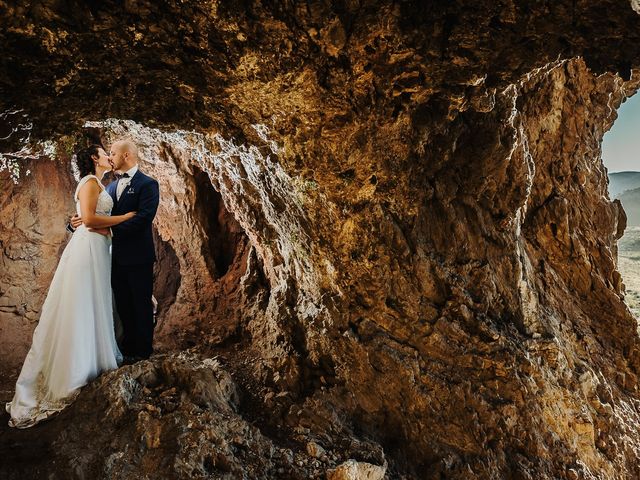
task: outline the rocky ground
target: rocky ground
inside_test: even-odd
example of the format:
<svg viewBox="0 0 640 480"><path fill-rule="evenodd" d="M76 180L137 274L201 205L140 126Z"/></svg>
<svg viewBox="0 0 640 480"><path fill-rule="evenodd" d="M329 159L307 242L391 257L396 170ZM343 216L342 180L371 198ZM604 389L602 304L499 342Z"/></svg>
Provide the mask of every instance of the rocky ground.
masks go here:
<svg viewBox="0 0 640 480"><path fill-rule="evenodd" d="M154 355L151 359L104 374L83 390L80 400L52 419L17 433L6 425L7 414L3 412L0 433L4 438L0 451L11 465L2 467L2 479L40 478L58 479L79 478L140 479L182 478L269 479L278 478L301 479L326 478L338 480L354 478L383 479L387 465L380 447L365 441L357 441L352 436L318 437L303 425L278 425L278 430L273 430L268 417L277 409L278 398L270 399L271 411L261 408L263 401L256 401L256 385L247 384L228 374L226 360L232 358L233 370L240 373L252 361L236 351L230 351L207 358L189 351L171 355L164 354ZM95 435L95 429L108 425L113 435ZM56 456L55 465L49 460Z"/></svg>
<svg viewBox="0 0 640 480"><path fill-rule="evenodd" d="M0 346L5 379L15 379L57 258L67 239L64 228L74 181L69 170L70 152L82 142L130 136L142 147L142 168L159 180L162 199L155 225L159 252L157 357L104 375L87 387L71 408L47 423L25 432L2 429L0 476L76 478L340 478L623 479L640 477L640 391L640 344L636 320L624 303L624 284L616 265L617 242L626 228L623 208L610 200L599 148L621 102L640 86L640 18L636 1L478 2L330 2L287 3L168 0L164 2L0 2L1 167L0 178Z"/></svg>

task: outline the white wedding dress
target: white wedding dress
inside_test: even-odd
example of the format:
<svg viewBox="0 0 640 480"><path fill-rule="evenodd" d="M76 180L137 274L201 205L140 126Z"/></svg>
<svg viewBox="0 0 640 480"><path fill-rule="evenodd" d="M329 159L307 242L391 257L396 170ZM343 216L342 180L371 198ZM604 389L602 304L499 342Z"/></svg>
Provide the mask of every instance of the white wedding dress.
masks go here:
<svg viewBox="0 0 640 480"><path fill-rule="evenodd" d="M6 404L6 410L11 416L9 426L27 428L63 409L75 399L81 387L104 371L117 368L122 361L122 356L116 343L112 305L110 237L91 232L83 225L74 232L61 257L42 308L39 322L34 331L32 344L23 365L12 401ZM97 200L96 215L110 215L114 202L96 176L88 175L81 179L75 192L76 208L80 215L79 190L89 179L96 179L102 190Z"/></svg>

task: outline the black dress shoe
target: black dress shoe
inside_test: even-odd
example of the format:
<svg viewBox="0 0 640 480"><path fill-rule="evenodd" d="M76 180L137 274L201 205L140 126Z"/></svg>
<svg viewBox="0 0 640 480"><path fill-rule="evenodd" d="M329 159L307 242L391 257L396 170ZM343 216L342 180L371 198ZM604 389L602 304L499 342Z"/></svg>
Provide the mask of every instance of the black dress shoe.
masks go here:
<svg viewBox="0 0 640 480"><path fill-rule="evenodd" d="M142 360L142 358L137 356L124 355L123 358L122 365L130 365Z"/></svg>
<svg viewBox="0 0 640 480"><path fill-rule="evenodd" d="M131 363L130 360L132 358L126 355L123 355L122 360L120 364L120 366L122 366L127 365Z"/></svg>

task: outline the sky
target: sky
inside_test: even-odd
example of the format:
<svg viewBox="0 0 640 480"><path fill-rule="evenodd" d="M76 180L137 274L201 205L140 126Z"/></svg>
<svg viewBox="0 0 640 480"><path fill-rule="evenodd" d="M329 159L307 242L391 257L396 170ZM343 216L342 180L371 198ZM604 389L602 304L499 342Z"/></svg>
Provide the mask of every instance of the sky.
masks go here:
<svg viewBox="0 0 640 480"><path fill-rule="evenodd" d="M610 173L624 171L640 171L640 92L638 92L623 103L618 110L618 117L612 127L604 136L602 146L602 157L605 165Z"/></svg>

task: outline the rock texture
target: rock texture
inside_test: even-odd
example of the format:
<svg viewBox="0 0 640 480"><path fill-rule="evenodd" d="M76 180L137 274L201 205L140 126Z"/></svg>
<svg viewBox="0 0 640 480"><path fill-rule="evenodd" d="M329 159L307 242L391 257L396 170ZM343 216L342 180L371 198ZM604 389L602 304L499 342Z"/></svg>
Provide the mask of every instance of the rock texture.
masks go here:
<svg viewBox="0 0 640 480"><path fill-rule="evenodd" d="M380 480L384 478L385 468L363 462L357 462L353 460L350 460L331 470L327 474L327 480Z"/></svg>
<svg viewBox="0 0 640 480"><path fill-rule="evenodd" d="M2 446L3 458L10 458L11 469L3 467L3 478L213 478L226 479L249 478L325 478L326 466L332 459L326 455L320 460L267 437L240 415L244 408L237 385L216 358L201 359L189 351L178 354L155 356L153 362L145 361L102 375L81 393L81 399L60 415L44 429L38 428L23 431L9 448ZM336 469L335 478L363 478L379 479L384 471L381 467L350 461ZM96 411L102 412L110 434L96 436ZM366 446L347 444L340 455L359 454ZM28 451L36 449L46 454L35 459ZM51 456L56 457L56 465L52 469ZM337 455L328 452L335 461Z"/></svg>
<svg viewBox="0 0 640 480"><path fill-rule="evenodd" d="M616 268L616 243L626 224L620 202L610 202L599 147L620 103L640 86L640 19L631 3L609 1L532 3L507 1L478 3L366 2L126 2L123 11L108 2L81 4L72 2L0 3L4 50L0 63L3 111L22 111L33 123L29 139L7 114L2 151L15 153L39 140L55 142L60 166L70 144L87 136L108 142L126 134L143 146L144 169L160 180L162 199L157 220L160 317L157 334L160 354L146 362L109 373L89 385L70 410L33 431L48 442L28 443L37 434L2 430L3 475L76 477L139 478L161 470L167 478L302 478L347 475L354 469L394 478L637 478L640 474L639 342L636 321L624 302L624 283ZM13 194L2 198L2 207L39 220L22 228L32 254L26 262L10 256L17 217L9 217L0 231L3 250L2 302L18 305L5 294L13 271L43 261L56 264L44 241L33 234L51 197L73 187L65 170L42 158L24 166L33 172L13 186L7 170L0 175ZM3 343L28 344L26 313L2 310ZM34 313L46 287L45 273L32 291ZM60 188L43 192L37 179L54 177ZM96 411L102 420L100 434L87 443L85 432L95 431ZM57 252L64 241L60 229L52 241ZM63 206L51 218L65 219ZM20 279L18 289L33 288Z"/></svg>

